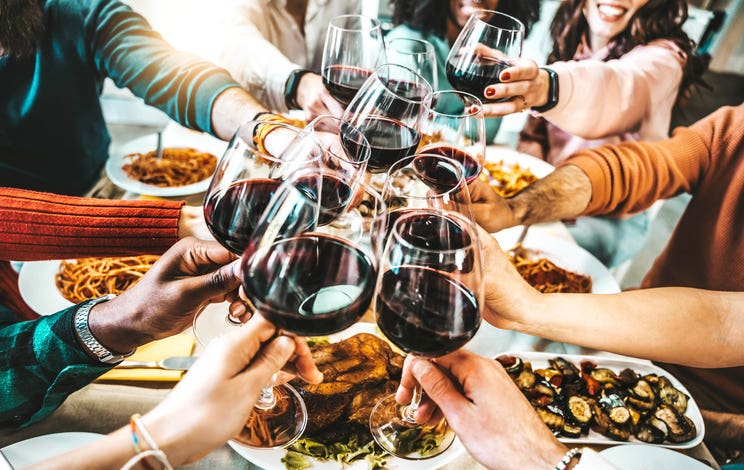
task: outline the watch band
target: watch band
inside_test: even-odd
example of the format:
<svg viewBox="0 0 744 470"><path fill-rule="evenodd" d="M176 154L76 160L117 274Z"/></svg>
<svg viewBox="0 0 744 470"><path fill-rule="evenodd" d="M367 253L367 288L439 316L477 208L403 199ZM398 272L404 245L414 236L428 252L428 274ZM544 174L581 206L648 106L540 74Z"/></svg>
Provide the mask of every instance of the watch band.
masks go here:
<svg viewBox="0 0 744 470"><path fill-rule="evenodd" d="M553 69L546 67L541 67L541 69L547 72L549 79L548 99L546 104L541 106L533 106L531 110L542 113L553 108L557 105L559 96L559 82L557 73Z"/></svg>
<svg viewBox="0 0 744 470"><path fill-rule="evenodd" d="M302 69L297 69L291 72L285 83L285 91L284 93L285 103L288 109L300 109L300 107L296 100L297 96L297 91L301 78L306 74L311 72L310 70Z"/></svg>
<svg viewBox="0 0 744 470"><path fill-rule="evenodd" d="M89 314L92 307L100 303L108 301L114 298L115 294L108 294L108 295L85 301L78 308L74 317L74 325L81 341L86 349L87 349L101 362L109 364L114 364L120 362L133 354L135 350L125 354L115 354L99 343L90 330L89 325Z"/></svg>

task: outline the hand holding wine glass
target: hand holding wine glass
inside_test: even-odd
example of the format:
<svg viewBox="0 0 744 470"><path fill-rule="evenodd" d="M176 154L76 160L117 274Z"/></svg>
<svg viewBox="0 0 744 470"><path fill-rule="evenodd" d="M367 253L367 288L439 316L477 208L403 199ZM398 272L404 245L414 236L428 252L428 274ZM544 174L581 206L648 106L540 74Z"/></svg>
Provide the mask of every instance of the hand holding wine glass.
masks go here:
<svg viewBox="0 0 744 470"><path fill-rule="evenodd" d="M381 259L374 306L378 327L393 344L408 353L426 357L438 357L459 349L475 335L481 323L480 311L483 301L483 283L480 246L476 226L458 213L431 210L416 212L399 218L395 223L389 236ZM375 406L370 417L370 430L377 443L391 454L408 459L423 459L432 457L446 450L454 438L453 433L442 424L434 428L436 445L424 452L405 443L411 443L410 435L428 431L414 421L414 416L421 398L421 388L416 386L411 404L404 406L398 405L394 395L387 396ZM427 235L422 237L422 227L426 227Z"/></svg>
<svg viewBox="0 0 744 470"><path fill-rule="evenodd" d="M496 11L486 10L476 10L468 20L455 41L448 56L446 68L447 77L454 89L472 94L486 103L494 102L496 98L483 94L488 85L499 83L501 72L512 65L513 60L520 56L524 37L524 25L517 19Z"/></svg>

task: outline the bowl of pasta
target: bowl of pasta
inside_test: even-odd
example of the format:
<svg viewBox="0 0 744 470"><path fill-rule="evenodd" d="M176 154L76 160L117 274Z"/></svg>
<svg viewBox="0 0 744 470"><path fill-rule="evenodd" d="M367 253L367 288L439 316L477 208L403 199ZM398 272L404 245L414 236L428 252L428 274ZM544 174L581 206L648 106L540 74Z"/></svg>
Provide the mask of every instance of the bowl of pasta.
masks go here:
<svg viewBox="0 0 744 470"><path fill-rule="evenodd" d="M163 146L161 156L157 156L157 134L147 135L133 140L125 144L111 155L106 164L106 172L109 179L121 188L134 194L164 197L175 197L196 194L206 191L219 159L228 144L207 134L182 130L171 132L166 130L163 134Z"/></svg>

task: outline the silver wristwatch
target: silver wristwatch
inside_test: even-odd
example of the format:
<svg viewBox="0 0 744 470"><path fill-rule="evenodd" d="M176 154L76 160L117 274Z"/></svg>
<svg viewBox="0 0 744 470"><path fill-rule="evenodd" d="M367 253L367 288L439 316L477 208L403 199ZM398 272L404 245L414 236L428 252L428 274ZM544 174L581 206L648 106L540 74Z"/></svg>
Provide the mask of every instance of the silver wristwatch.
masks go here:
<svg viewBox="0 0 744 470"><path fill-rule="evenodd" d="M126 354L114 354L105 347L95 338L90 330L88 321L91 308L100 303L108 301L114 298L115 294L108 294L108 295L86 301L81 304L75 313L74 322L75 328L84 346L101 362L109 364L114 364L120 362L134 353L134 350Z"/></svg>

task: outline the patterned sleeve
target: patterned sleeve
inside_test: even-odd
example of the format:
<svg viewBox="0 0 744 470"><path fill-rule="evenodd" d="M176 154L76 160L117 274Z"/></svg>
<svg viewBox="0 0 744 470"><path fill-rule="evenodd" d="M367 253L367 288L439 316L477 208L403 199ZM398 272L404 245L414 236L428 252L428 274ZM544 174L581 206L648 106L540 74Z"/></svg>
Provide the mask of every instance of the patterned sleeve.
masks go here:
<svg viewBox="0 0 744 470"><path fill-rule="evenodd" d="M21 427L42 420L53 412L72 393L85 386L112 367L96 361L88 356L77 342L73 322L78 306L74 306L54 314L26 322L12 323L12 313L0 309L0 427Z"/></svg>

